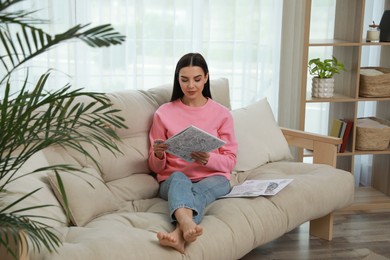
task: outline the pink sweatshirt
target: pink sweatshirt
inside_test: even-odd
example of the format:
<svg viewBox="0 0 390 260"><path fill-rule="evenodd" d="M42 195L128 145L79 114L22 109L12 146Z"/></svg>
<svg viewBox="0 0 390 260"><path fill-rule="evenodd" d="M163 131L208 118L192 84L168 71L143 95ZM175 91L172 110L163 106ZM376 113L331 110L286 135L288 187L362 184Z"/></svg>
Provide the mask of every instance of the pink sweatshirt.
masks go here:
<svg viewBox="0 0 390 260"><path fill-rule="evenodd" d="M211 99L208 99L207 103L200 107L191 107L184 104L179 99L163 105L155 112L152 125L149 136L151 144L157 139L165 140L179 132L190 125L193 125L213 135L218 137L226 142L224 146L209 153L210 157L206 165L202 165L196 162L191 163L187 162L176 156L166 153L161 160L154 156L154 152L151 145L149 152L149 166L151 170L157 174L157 179L160 182L166 179L175 171L180 171L187 175L192 181L198 181L206 177L214 175L223 175L230 181L230 174L236 163L237 143L234 132L233 119L228 109Z"/></svg>

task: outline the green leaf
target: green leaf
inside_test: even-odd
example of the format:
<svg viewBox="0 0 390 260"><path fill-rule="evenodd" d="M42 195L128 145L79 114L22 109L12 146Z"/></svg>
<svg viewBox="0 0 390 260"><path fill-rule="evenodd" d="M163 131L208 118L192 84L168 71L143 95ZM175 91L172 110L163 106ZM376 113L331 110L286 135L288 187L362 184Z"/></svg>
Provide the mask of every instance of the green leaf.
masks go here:
<svg viewBox="0 0 390 260"><path fill-rule="evenodd" d="M121 35L118 33L114 31L110 24L104 24L106 25L101 25L90 29L83 32L78 35L78 37L92 47L107 47L111 45L115 45L120 44L125 40L125 36Z"/></svg>
<svg viewBox="0 0 390 260"><path fill-rule="evenodd" d="M326 59L322 60L319 58L314 58L308 61L309 74L320 78L330 78L334 76L336 74L340 73L341 70L345 70L344 65L337 60L333 55L332 59Z"/></svg>
<svg viewBox="0 0 390 260"><path fill-rule="evenodd" d="M71 215L68 201L64 185L62 180L58 172L59 171L55 171L56 178L59 188L63 202L63 204L65 211L68 224L69 222L70 224L70 217Z"/></svg>
<svg viewBox="0 0 390 260"><path fill-rule="evenodd" d="M92 47L107 47L112 45L123 44L125 37L114 30L110 24L101 25L82 32L79 31L88 26L79 24L69 29L62 33L52 36L41 29L24 23L18 23L23 36L17 32L16 32L14 37L11 36L7 37L1 33L0 35L1 43L6 51L6 55L1 56L2 65L7 72L0 81L0 84L4 82L10 75L13 71L31 59L49 50L53 47L72 39L79 39ZM18 51L13 43L13 38L17 39L19 51ZM18 62L14 61L17 56ZM2 18L0 15L0 23Z"/></svg>

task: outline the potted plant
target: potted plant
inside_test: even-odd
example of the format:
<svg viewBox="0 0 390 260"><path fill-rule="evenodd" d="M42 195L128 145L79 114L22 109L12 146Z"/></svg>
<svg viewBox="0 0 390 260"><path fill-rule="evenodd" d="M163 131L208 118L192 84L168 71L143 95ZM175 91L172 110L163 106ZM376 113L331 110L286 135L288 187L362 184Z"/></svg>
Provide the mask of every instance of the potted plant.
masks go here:
<svg viewBox="0 0 390 260"><path fill-rule="evenodd" d="M52 145L58 145L75 149L84 154L99 165L84 147L86 142L96 147L103 147L114 153L121 152L114 141L119 139L113 128L126 128L121 117L117 115L118 110L112 108L109 100L103 93L85 92L80 89L72 89L69 84L53 92L45 91L45 85L50 75L50 71L43 73L37 82L32 82L28 75L28 67L25 78L12 78L15 69L22 69L27 61L68 40L77 39L82 41L93 47L105 47L122 43L125 37L117 32L108 24L91 28L87 25L77 25L62 33L56 35L52 35L35 26L46 21L34 17L34 11L7 9L24 0L0 1L0 69L2 73L0 80L0 199L7 195L7 187L18 178L41 171L51 170L55 171L62 170L75 173L81 171L75 165L56 165L35 169L21 176L16 174L23 164L37 152ZM41 222L42 216L30 216L29 210L51 205L31 205L22 208L18 207L25 199L38 191L38 188L10 203L0 203L0 252L17 259L20 253L26 250L29 245L39 251L42 246L51 251L56 250L61 242L51 227ZM86 106L77 100L81 96L87 96L93 100L94 106Z"/></svg>
<svg viewBox="0 0 390 260"><path fill-rule="evenodd" d="M314 58L310 60L308 64L309 70L310 75L313 75L312 82L312 96L322 98L329 98L333 96L334 90L334 75L339 73L343 70L345 71L344 64L337 60L336 56L332 56L332 59L326 59L322 60L319 58Z"/></svg>

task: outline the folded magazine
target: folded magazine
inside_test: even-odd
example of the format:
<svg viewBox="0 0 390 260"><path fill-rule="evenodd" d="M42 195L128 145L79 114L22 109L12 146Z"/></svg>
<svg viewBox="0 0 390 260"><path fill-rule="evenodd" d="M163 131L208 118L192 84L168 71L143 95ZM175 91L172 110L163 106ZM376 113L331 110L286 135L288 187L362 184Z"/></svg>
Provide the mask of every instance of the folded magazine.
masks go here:
<svg viewBox="0 0 390 260"><path fill-rule="evenodd" d="M212 135L201 129L191 125L183 130L177 134L166 140L165 143L168 144L168 149L165 151L179 157L188 162L193 162L191 155L192 152L210 152L224 145L226 142Z"/></svg>
<svg viewBox="0 0 390 260"><path fill-rule="evenodd" d="M290 183L294 180L292 179L273 179L269 180L248 180L238 185L234 186L228 194L224 196L219 198L240 197L249 197L268 196L272 196L278 193Z"/></svg>

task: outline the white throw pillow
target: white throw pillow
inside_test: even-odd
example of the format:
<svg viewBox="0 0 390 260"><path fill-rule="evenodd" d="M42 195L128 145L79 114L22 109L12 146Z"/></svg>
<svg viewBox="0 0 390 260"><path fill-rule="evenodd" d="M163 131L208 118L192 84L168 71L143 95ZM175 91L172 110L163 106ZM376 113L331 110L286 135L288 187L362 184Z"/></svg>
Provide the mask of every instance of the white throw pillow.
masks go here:
<svg viewBox="0 0 390 260"><path fill-rule="evenodd" d="M64 185L70 211L70 219L73 224L77 226L83 226L88 223L93 219L104 214L116 211L119 207L117 200L105 184L100 175L94 168L83 168L85 173L58 172ZM49 181L57 198L64 207L64 204L56 176L54 172L48 173Z"/></svg>
<svg viewBox="0 0 390 260"><path fill-rule="evenodd" d="M264 98L246 107L231 111L234 121L235 132L238 144L237 163L234 170L237 171L245 171L253 169L267 163L292 158L288 144L281 130L277 124L274 117L270 106L266 98Z"/></svg>

